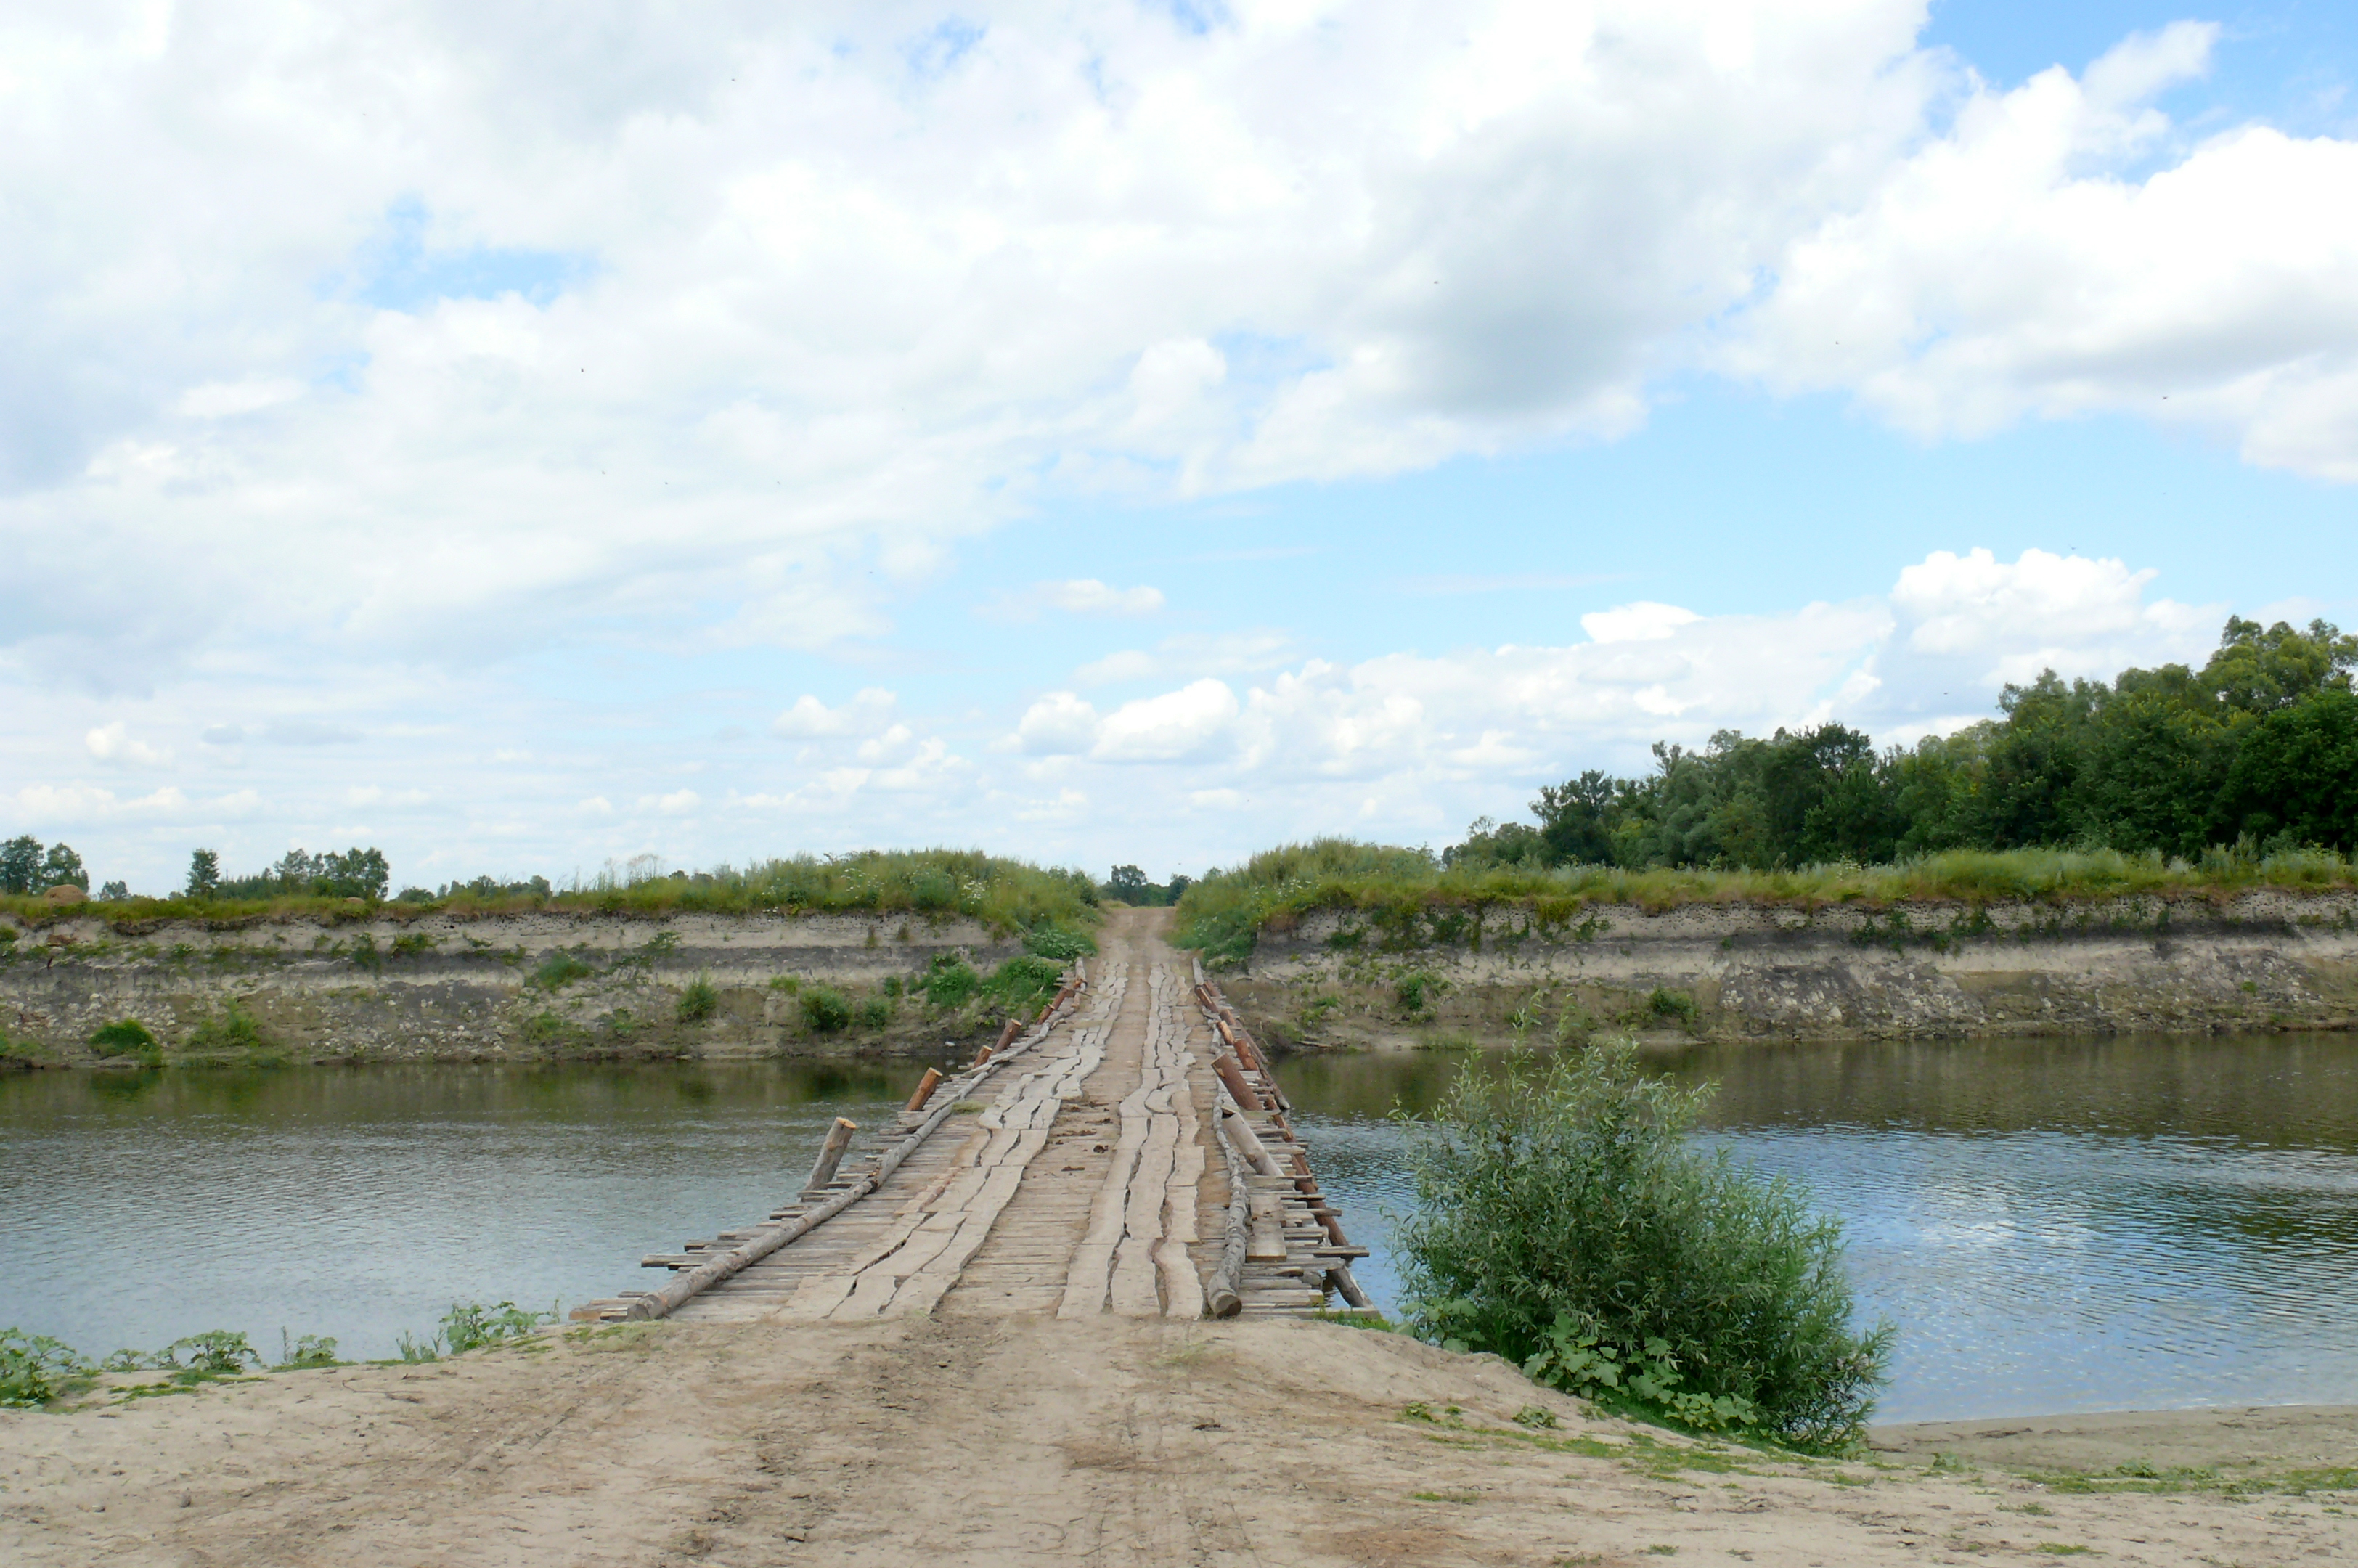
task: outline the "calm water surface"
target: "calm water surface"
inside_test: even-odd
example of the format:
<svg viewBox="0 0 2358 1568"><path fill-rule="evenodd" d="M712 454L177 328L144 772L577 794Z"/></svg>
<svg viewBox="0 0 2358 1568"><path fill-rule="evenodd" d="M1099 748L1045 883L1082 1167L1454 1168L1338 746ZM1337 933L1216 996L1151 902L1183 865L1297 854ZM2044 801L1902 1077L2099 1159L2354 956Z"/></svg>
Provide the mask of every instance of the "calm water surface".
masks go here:
<svg viewBox="0 0 2358 1568"><path fill-rule="evenodd" d="M1721 1081L1708 1134L1767 1171L1796 1176L1847 1224L1850 1265L1864 1312L1902 1325L1895 1376L1877 1419L1898 1420L2258 1402L2358 1402L2358 1042L2340 1036L1695 1048L1656 1058L1673 1077ZM1281 1070L1325 1186L1342 1198L1353 1236L1380 1249L1358 1271L1379 1302L1396 1295L1381 1215L1410 1204L1391 1107L1427 1108L1466 1056L1296 1058Z"/></svg>
<svg viewBox="0 0 2358 1568"><path fill-rule="evenodd" d="M1897 1378L1881 1414L1898 1420L2094 1409L2358 1399L2358 1041L2300 1037L1696 1049L1658 1059L1676 1077L1722 1080L1710 1132L1766 1169L1795 1174L1847 1222L1862 1304L1903 1325ZM904 1098L925 1064L834 1065L766 1063L648 1066L310 1068L263 1073L43 1074L0 1079L0 1318L98 1352L227 1326L276 1351L281 1331L336 1335L347 1354L385 1355L401 1331L427 1331L454 1299L571 1304L661 1277L634 1269L638 1255L748 1221L793 1192L834 1114L873 1125ZM1392 1107L1428 1107L1472 1054L1291 1060L1281 1070L1325 1186L1343 1199L1353 1237L1379 1248L1359 1276L1380 1301L1394 1295L1383 1215L1409 1203Z"/></svg>

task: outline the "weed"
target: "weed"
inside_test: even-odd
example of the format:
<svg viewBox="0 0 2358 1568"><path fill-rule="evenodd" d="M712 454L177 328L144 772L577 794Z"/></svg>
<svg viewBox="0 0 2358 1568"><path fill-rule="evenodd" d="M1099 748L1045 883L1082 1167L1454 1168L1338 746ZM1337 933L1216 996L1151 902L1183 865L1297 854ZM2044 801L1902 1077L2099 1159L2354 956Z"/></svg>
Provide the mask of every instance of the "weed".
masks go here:
<svg viewBox="0 0 2358 1568"><path fill-rule="evenodd" d="M858 1022L865 1029L881 1030L892 1023L892 1009L890 1000L883 997L875 997L863 1001L857 1010Z"/></svg>
<svg viewBox="0 0 2358 1568"><path fill-rule="evenodd" d="M682 1023L698 1023L708 1020L713 1016L719 1006L719 992L708 976L700 974L680 992L676 1004L676 1016Z"/></svg>
<svg viewBox="0 0 2358 1568"><path fill-rule="evenodd" d="M1043 925L1026 932L1023 940L1027 951L1035 956L1063 965L1096 952L1097 946L1093 940L1077 929L1051 923Z"/></svg>
<svg viewBox="0 0 2358 1568"><path fill-rule="evenodd" d="M1480 1497L1479 1493L1466 1489L1455 1489L1444 1491L1418 1491L1408 1494L1411 1498L1419 1501L1468 1505L1477 1502Z"/></svg>
<svg viewBox="0 0 2358 1568"><path fill-rule="evenodd" d="M1512 1419L1519 1424L1535 1430L1553 1429L1559 1425L1557 1415L1546 1408L1533 1405L1524 1407L1517 1411Z"/></svg>
<svg viewBox="0 0 2358 1568"><path fill-rule="evenodd" d="M269 1051L273 1044L264 1033L257 1022L233 1000L228 1002L221 1015L203 1021L189 1033L185 1049L192 1054L218 1056Z"/></svg>
<svg viewBox="0 0 2358 1568"><path fill-rule="evenodd" d="M307 1335L291 1340L286 1330L282 1329L282 1360L276 1364L279 1369L305 1369L340 1365L337 1340L330 1336Z"/></svg>
<svg viewBox="0 0 2358 1568"><path fill-rule="evenodd" d="M0 1408L37 1408L68 1391L85 1379L96 1369L86 1358L58 1340L13 1327L0 1331Z"/></svg>
<svg viewBox="0 0 2358 1568"><path fill-rule="evenodd" d="M555 1322L558 1314L554 1306L546 1314L519 1308L512 1302L503 1301L491 1307L473 1303L454 1304L441 1321L439 1336L450 1354L457 1355L531 1336L541 1325Z"/></svg>
<svg viewBox="0 0 2358 1568"><path fill-rule="evenodd" d="M768 983L770 988L787 995L793 995L798 992L802 983L798 977L791 975L778 975L771 978Z"/></svg>
<svg viewBox="0 0 2358 1568"><path fill-rule="evenodd" d="M2043 1554L2061 1556L2089 1554L2093 1550L2086 1545L2058 1542L2042 1542L2036 1545L2033 1550Z"/></svg>
<svg viewBox="0 0 2358 1568"><path fill-rule="evenodd" d="M1395 996L1401 1010L1412 1016L1419 1015L1425 1011L1432 995L1438 992L1442 984L1437 977L1421 970L1403 974L1396 979L1394 986Z"/></svg>
<svg viewBox="0 0 2358 1568"><path fill-rule="evenodd" d="M937 954L932 960L921 983L929 1005L939 1010L951 1010L963 1005L981 985L981 975L960 956L954 954Z"/></svg>
<svg viewBox="0 0 2358 1568"><path fill-rule="evenodd" d="M1657 1543L1646 1547L1647 1553L1653 1555L1676 1555L1679 1550L1675 1544Z"/></svg>
<svg viewBox="0 0 2358 1568"><path fill-rule="evenodd" d="M559 950L548 953L536 968L531 982L543 990L554 993L571 982L591 976L596 972L593 967L572 953Z"/></svg>

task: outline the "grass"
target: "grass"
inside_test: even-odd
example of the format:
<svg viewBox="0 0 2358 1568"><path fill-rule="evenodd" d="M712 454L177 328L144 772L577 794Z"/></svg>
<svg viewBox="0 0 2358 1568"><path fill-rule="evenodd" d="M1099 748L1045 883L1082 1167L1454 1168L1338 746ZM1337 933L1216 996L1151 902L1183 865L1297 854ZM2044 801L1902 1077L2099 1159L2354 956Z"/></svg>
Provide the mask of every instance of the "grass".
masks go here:
<svg viewBox="0 0 2358 1568"><path fill-rule="evenodd" d="M542 895L521 888L489 892L460 888L442 899L382 903L310 895L284 895L263 899L135 898L63 906L32 895L0 895L0 911L37 928L62 919L98 919L128 935L167 920L200 920L216 925L304 919L332 925L364 920L406 922L429 914L502 914L536 911L654 918L677 914L835 914L977 919L999 934L1036 933L1043 948L1089 950L1087 931L1097 922L1094 885L1087 874L969 850L937 849L784 858L685 875L661 876L613 870L582 886Z"/></svg>
<svg viewBox="0 0 2358 1568"><path fill-rule="evenodd" d="M2358 867L2330 849L2263 854L2221 847L2192 861L2109 850L2032 849L1948 852L1890 865L1831 864L1769 871L1588 866L1444 869L1425 850L1327 838L1266 850L1237 869L1212 872L1188 888L1178 904L1178 941L1216 959L1241 960L1261 931L1287 932L1312 910L1350 911L1364 915L1377 938L1399 944L1477 940L1493 909L1527 909L1536 924L1584 940L1609 928L1584 915L1605 905L1634 906L1656 914L1688 905L1750 903L1809 909L1854 904L1877 912L1902 903L1953 903L1970 908L2006 903L2061 904L2140 895L2219 899L2256 888L2336 892L2358 887Z"/></svg>

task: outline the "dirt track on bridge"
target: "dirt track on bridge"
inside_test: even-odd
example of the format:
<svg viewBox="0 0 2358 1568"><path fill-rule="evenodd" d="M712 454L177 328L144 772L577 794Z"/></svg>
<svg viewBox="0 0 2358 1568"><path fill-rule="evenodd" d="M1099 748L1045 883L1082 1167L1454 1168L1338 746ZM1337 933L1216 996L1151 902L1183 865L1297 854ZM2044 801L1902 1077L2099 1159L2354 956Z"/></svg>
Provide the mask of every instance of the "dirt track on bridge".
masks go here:
<svg viewBox="0 0 2358 1568"><path fill-rule="evenodd" d="M134 1403L0 1416L0 1560L15 1564L1025 1564L1059 1562L1355 1565L1631 1563L1659 1560L1823 1564L2053 1559L2042 1547L2087 1547L2114 1562L2173 1564L2358 1560L2358 1519L2328 1511L2341 1498L2068 1496L2007 1476L2004 1439L1968 1445L1973 1473L1925 1475L1920 1456L1901 1466L1798 1465L1699 1450L1581 1414L1492 1358L1454 1356L1397 1337L1313 1322L1186 1323L1008 1317L754 1328L669 1324L600 1329L432 1366L357 1368L286 1374ZM2170 1430L2170 1462L2253 1456L2279 1467L2351 1454L2353 1419L2346 1411L2277 1431L2201 1417L2152 1418L2129 1434L2082 1433L2071 1456L2085 1464L2132 1458ZM1560 1426L1534 1433L1513 1418L1532 1404L1555 1411Z"/></svg>

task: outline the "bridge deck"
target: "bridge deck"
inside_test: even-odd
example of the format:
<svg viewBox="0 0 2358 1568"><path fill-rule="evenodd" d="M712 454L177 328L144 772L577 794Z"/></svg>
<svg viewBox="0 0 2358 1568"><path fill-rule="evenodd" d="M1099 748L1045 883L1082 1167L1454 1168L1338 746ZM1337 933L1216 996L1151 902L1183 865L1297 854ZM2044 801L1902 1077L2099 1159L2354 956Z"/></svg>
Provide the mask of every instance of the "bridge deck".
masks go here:
<svg viewBox="0 0 2358 1568"><path fill-rule="evenodd" d="M1236 1023L1214 1023L1192 981L1190 960L1163 943L1151 911L1115 912L1078 1000L904 1158L880 1187L826 1221L673 1309L675 1318L709 1322L843 1321L908 1314L1202 1316L1231 1238L1231 1157L1217 1127L1225 1096L1213 1061L1226 1050L1217 1032ZM1271 1163L1248 1178L1254 1220L1238 1292L1247 1314L1312 1311L1327 1302L1327 1271L1359 1249L1342 1247L1282 1115L1255 1103L1245 1110ZM1231 1061L1255 1099L1277 1098L1248 1039ZM659 1261L687 1268L757 1233L749 1229ZM580 1309L576 1317L635 1316L628 1297Z"/></svg>

